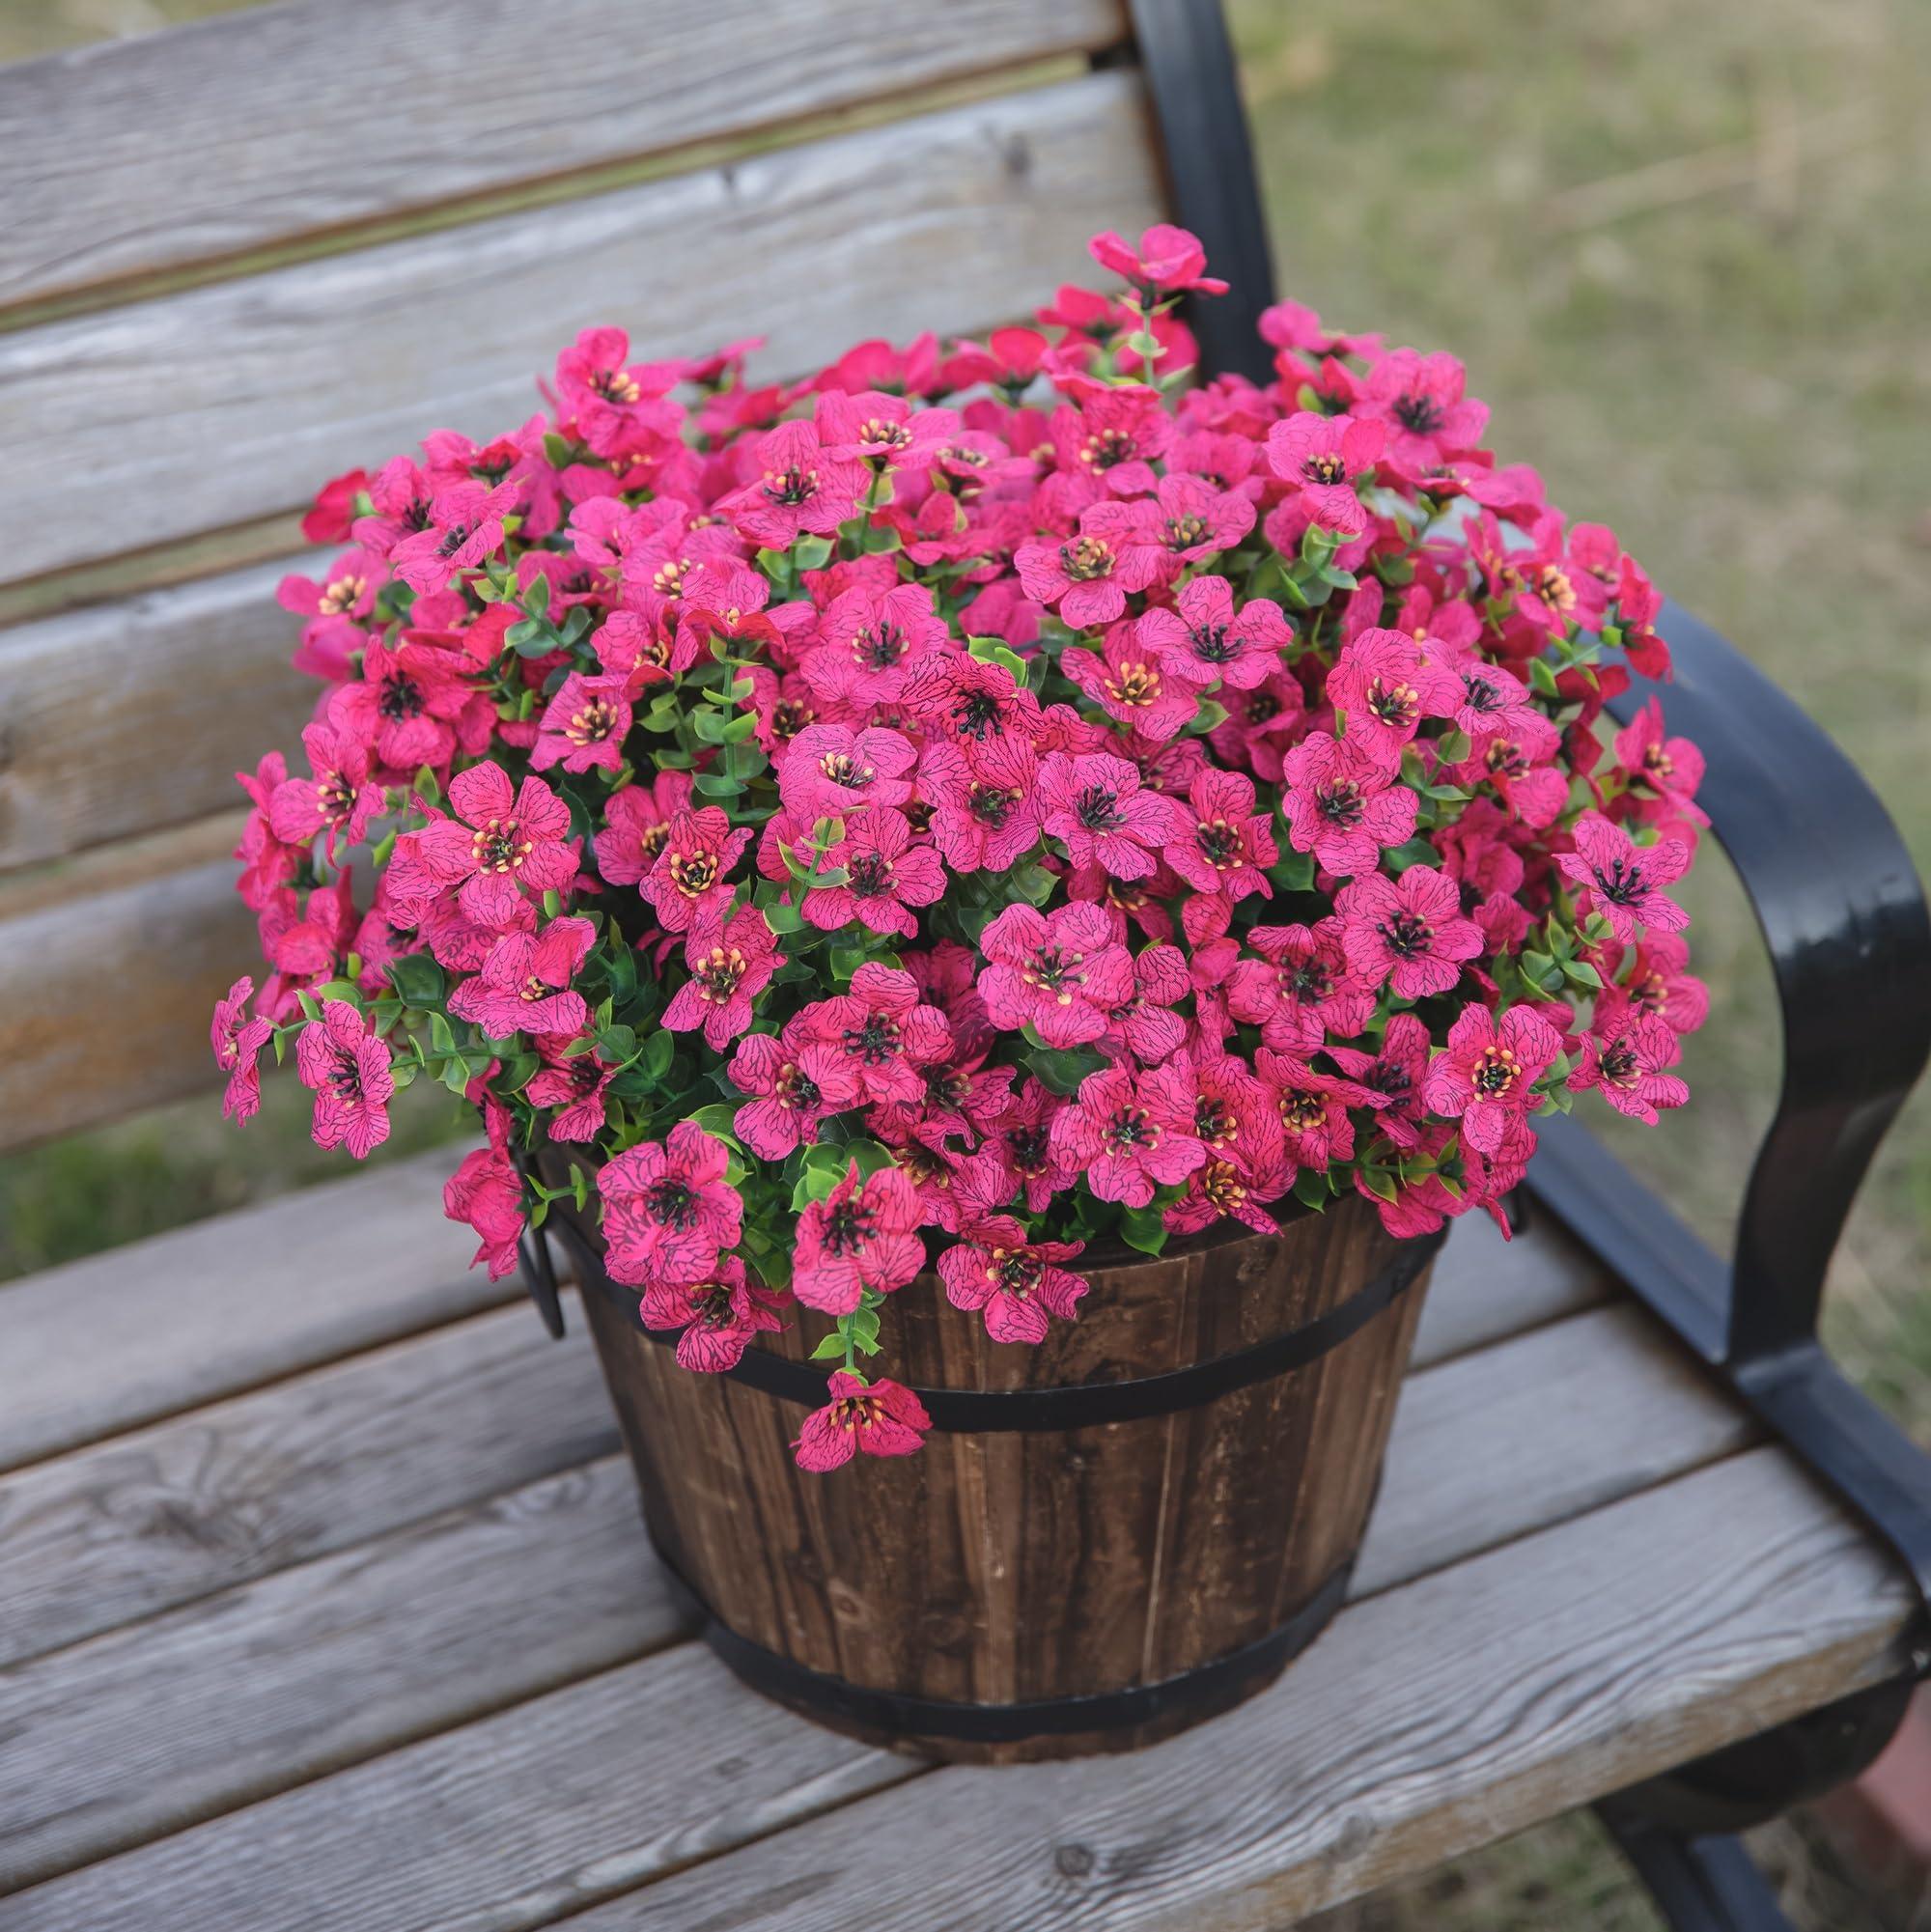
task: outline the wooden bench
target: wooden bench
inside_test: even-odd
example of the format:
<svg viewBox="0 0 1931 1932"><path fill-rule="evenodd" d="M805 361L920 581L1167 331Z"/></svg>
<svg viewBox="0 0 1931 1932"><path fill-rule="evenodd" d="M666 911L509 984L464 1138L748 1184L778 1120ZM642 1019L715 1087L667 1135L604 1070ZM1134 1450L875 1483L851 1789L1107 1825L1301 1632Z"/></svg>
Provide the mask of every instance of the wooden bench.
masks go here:
<svg viewBox="0 0 1931 1932"><path fill-rule="evenodd" d="M1466 1221L1443 1251L1351 1607L1278 1686L1236 1714L1137 1757L998 1770L928 1768L819 1730L748 1694L686 1632L635 1523L632 1484L584 1336L551 1347L512 1282L485 1282L434 1198L454 1154L418 1158L0 1287L0 1885L7 1932L719 1928L1273 1928L1573 1806L1599 1802L1679 1927L1777 1923L1727 1831L1867 1760L1925 1661L1931 1470L1832 1372L1811 1339L1824 1264L1871 1150L1925 1055L1931 929L1896 835L1842 758L1713 634L1674 611L1672 719L1711 752L1705 798L1763 912L1789 1022L1787 1088L1747 1200L1735 1267L1704 1250L1565 1121L1549 1132L1530 1229L1512 1246ZM270 596L316 480L449 426L510 420L559 340L606 319L666 354L769 321L769 371L799 371L858 334L996 325L1077 270L1086 234L1177 213L1244 294L1197 319L1216 365L1243 367L1268 282L1264 237L1218 12L1189 0L558 0L538 14L456 0L292 0L0 72L0 490L11 508L0 582L0 1147L80 1129L209 1085L207 1008L252 953L252 922L232 893L233 770L297 730L310 703Z"/></svg>

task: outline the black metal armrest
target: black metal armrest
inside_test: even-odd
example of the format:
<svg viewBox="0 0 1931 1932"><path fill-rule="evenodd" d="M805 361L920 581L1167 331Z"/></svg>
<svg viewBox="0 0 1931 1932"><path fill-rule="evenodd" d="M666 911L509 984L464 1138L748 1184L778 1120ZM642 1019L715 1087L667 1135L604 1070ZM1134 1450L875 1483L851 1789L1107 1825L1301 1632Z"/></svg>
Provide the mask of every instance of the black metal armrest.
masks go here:
<svg viewBox="0 0 1931 1932"><path fill-rule="evenodd" d="M1873 1154L1931 1052L1931 912L1902 839L1880 801L1845 755L1795 702L1713 630L1670 602L1659 624L1676 661L1672 684L1639 683L1610 708L1625 719L1658 694L1670 729L1695 740L1708 761L1699 798L1748 891L1771 956L1782 1013L1784 1071L1777 1110L1755 1159L1740 1217L1723 1357L1736 1372L1774 1371L1777 1356L1812 1336L1827 1266Z"/></svg>
<svg viewBox="0 0 1931 1932"><path fill-rule="evenodd" d="M1840 1374L1814 1332L1827 1266L1873 1153L1931 1052L1931 911L1897 830L1862 777L1822 730L1786 695L1710 628L1670 603L1659 626L1674 654L1676 680L1664 686L1640 682L1611 708L1623 719L1660 694L1670 729L1695 739L1709 761L1699 798L1747 887L1770 952L1783 1015L1784 1074L1777 1109L1752 1165L1731 1264L1714 1254L1573 1118L1547 1121L1529 1187L1897 1552L1931 1607L1931 1460ZM1931 1668L1931 1614L1913 1637L1913 1668Z"/></svg>

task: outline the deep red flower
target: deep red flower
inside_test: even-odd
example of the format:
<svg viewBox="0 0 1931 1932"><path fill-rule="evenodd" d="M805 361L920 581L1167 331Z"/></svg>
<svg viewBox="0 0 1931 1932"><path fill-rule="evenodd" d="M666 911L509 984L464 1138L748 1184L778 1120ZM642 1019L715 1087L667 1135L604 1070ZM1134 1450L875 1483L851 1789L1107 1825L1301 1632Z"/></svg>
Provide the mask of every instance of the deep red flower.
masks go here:
<svg viewBox="0 0 1931 1932"><path fill-rule="evenodd" d="M617 1070L604 1062L589 1045L587 1035L539 1035L534 1042L543 1064L522 1091L532 1106L555 1109L546 1129L551 1139L577 1142L594 1140L605 1125L605 1092Z"/></svg>
<svg viewBox="0 0 1931 1932"><path fill-rule="evenodd" d="M455 816L434 820L418 834L416 849L425 870L447 885L456 883L463 910L478 924L501 928L512 922L525 889L540 892L565 889L576 876L576 856L565 842L570 823L568 806L540 779L527 776L515 791L503 767L490 761L466 769L450 781L449 801Z"/></svg>
<svg viewBox="0 0 1931 1932"><path fill-rule="evenodd" d="M807 1204L798 1218L792 1290L802 1304L835 1316L854 1312L866 1290L889 1294L913 1279L925 1265L924 1247L916 1233L922 1218L912 1183L895 1166L885 1166L861 1179L854 1161L826 1198Z"/></svg>
<svg viewBox="0 0 1931 1932"><path fill-rule="evenodd" d="M588 1008L581 994L570 989L570 982L595 941L595 929L586 918L570 917L551 920L539 934L507 933L494 943L477 975L461 983L448 997L451 1014L476 1022L490 1039L505 1039L518 1032L533 1034L573 1034L588 1023Z"/></svg>
<svg viewBox="0 0 1931 1932"><path fill-rule="evenodd" d="M312 724L303 731L303 744L313 777L285 779L276 785L268 802L268 821L276 838L288 846L307 846L319 835L331 860L338 842L352 846L361 840L372 819L384 808L383 789L370 782L370 757L364 745L324 724Z"/></svg>
<svg viewBox="0 0 1931 1932"><path fill-rule="evenodd" d="M1415 864L1393 880L1379 872L1356 878L1336 895L1335 906L1343 924L1342 938L1349 962L1365 981L1378 987L1386 979L1397 998L1413 1000L1451 990L1461 975L1461 963L1479 957L1486 948L1478 927L1461 914L1461 898L1456 884L1436 868Z"/></svg>
<svg viewBox="0 0 1931 1932"><path fill-rule="evenodd" d="M487 1263L490 1280L502 1278L518 1265L519 1240L525 1224L522 1183L508 1154L509 1117L503 1106L487 1099L484 1106L489 1144L468 1153L444 1186L443 1200L446 1218L471 1227L481 1243L470 1264Z"/></svg>
<svg viewBox="0 0 1931 1932"><path fill-rule="evenodd" d="M780 796L785 805L803 821L840 815L871 805L900 806L911 796L912 785L908 776L917 757L912 745L900 732L873 727L855 732L844 725L813 724L798 733L777 763Z"/></svg>
<svg viewBox="0 0 1931 1932"><path fill-rule="evenodd" d="M1471 1006L1464 1010L1450 1028L1446 1050L1432 1061L1424 1081L1424 1098L1431 1112L1459 1121L1466 1140L1481 1154L1496 1154L1510 1132L1538 1102L1533 1089L1561 1049L1561 1037L1546 1019L1526 1005L1511 1006L1498 1021L1487 1007Z"/></svg>
<svg viewBox="0 0 1931 1932"><path fill-rule="evenodd" d="M1263 1046L1255 1051L1256 1077L1268 1094L1280 1127L1284 1152L1298 1167L1324 1170L1334 1161L1350 1159L1355 1152L1355 1132L1348 1108L1372 1105L1369 1094L1353 1079L1321 1074L1300 1055L1277 1053Z"/></svg>
<svg viewBox="0 0 1931 1932"><path fill-rule="evenodd" d="M1247 934L1247 943L1260 957L1235 963L1225 984L1228 1009L1236 1019L1261 1025L1265 1044L1279 1051L1313 1051L1330 1032L1345 1039L1358 1032L1374 1009L1375 997L1346 957L1340 921L1330 916L1312 929L1299 924L1282 927L1256 926Z"/></svg>
<svg viewBox="0 0 1931 1932"><path fill-rule="evenodd" d="M1101 656L1074 648L1062 653L1059 669L1110 715L1154 742L1164 742L1195 719L1199 707L1196 686L1165 673L1162 659L1147 652L1133 626L1120 624L1107 632Z"/></svg>
<svg viewBox="0 0 1931 1932"><path fill-rule="evenodd" d="M1423 1083L1432 1054L1428 1027L1413 1013L1398 1013L1389 1018L1379 1052L1330 1044L1326 1050L1329 1057L1369 1095L1369 1105L1376 1106L1376 1131L1402 1149L1419 1145Z"/></svg>
<svg viewBox="0 0 1931 1932"><path fill-rule="evenodd" d="M599 1172L598 1187L602 1199L607 1272L617 1280L634 1285L656 1282L702 1282L717 1266L719 1254L736 1244L742 1227L742 1198L725 1180L730 1159L725 1145L690 1120L673 1127L665 1142L645 1142L615 1157Z"/></svg>
<svg viewBox="0 0 1931 1932"><path fill-rule="evenodd" d="M1084 1243L1031 1242L1022 1223L1008 1216L994 1216L962 1228L958 1244L940 1253L938 1268L949 1301L964 1310L983 1310L987 1332L993 1340L1036 1344L1046 1338L1049 1316L1076 1320L1078 1301L1087 1291L1087 1281L1058 1265L1082 1253Z"/></svg>
<svg viewBox="0 0 1931 1932"><path fill-rule="evenodd" d="M691 804L692 783L690 772L665 770L651 781L632 784L610 798L604 809L604 826L596 833L594 842L598 873L610 884L637 884L651 871L668 837L672 819Z"/></svg>
<svg viewBox="0 0 1931 1932"><path fill-rule="evenodd" d="M1114 230L1094 237L1087 246L1096 263L1148 293L1165 294L1190 290L1209 294L1225 294L1228 283L1205 274L1206 257L1203 245L1190 232L1172 224L1157 223L1144 230L1136 248L1129 245Z"/></svg>
<svg viewBox="0 0 1931 1932"><path fill-rule="evenodd" d="M1665 837L1651 846L1637 847L1628 833L1597 813L1587 813L1574 826L1575 852L1558 854L1555 861L1563 874L1582 887L1584 905L1604 915L1620 943L1634 943L1639 925L1670 933L1688 926L1688 915L1661 890L1689 870L1691 850L1679 840Z"/></svg>
<svg viewBox="0 0 1931 1932"><path fill-rule="evenodd" d="M616 772L623 763L625 741L631 726L632 711L625 692L626 680L606 674L592 678L572 671L544 712L530 760L533 770L546 770L561 763L565 770L578 774L595 767Z"/></svg>
<svg viewBox="0 0 1931 1932"><path fill-rule="evenodd" d="M390 1127L387 1105L395 1090L389 1048L371 1033L362 1014L345 1001L323 1001L321 1018L304 1026L296 1041L297 1071L302 1083L315 1091L311 1138L323 1150L346 1145L353 1158L363 1160L387 1138Z"/></svg>
<svg viewBox="0 0 1931 1932"><path fill-rule="evenodd" d="M1021 544L1014 554L1014 564L1027 596L1056 610L1070 629L1084 630L1117 621L1125 613L1128 595L1147 588L1160 572L1160 553L1152 545L1128 545L1133 521L1120 518L1125 506L1099 503L1081 512L1077 532L1057 543Z"/></svg>
<svg viewBox="0 0 1931 1932"><path fill-rule="evenodd" d="M1458 711L1464 694L1459 677L1412 637L1398 630L1371 628L1360 631L1346 644L1326 685L1329 701L1347 718L1347 735L1390 767L1395 764L1424 718L1447 718Z"/></svg>

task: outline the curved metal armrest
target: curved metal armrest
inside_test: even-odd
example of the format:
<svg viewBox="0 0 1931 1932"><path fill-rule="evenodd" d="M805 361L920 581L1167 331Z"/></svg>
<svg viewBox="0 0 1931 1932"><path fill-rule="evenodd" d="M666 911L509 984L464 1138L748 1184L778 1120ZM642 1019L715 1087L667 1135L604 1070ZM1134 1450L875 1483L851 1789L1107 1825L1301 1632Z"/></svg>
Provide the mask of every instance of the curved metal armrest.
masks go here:
<svg viewBox="0 0 1931 1932"><path fill-rule="evenodd" d="M1657 627L1672 648L1676 678L1665 686L1638 680L1610 709L1626 720L1652 695L1660 695L1670 729L1695 740L1708 761L1698 798L1745 884L1771 955L1783 1017L1784 1074L1777 1110L1754 1162L1738 1226L1725 1355L1733 1373L1775 1372L1777 1358L1811 1338L1828 1263L1873 1153L1931 1052L1931 923L1924 893L1897 828L1857 769L1797 704L1708 626L1670 602Z"/></svg>

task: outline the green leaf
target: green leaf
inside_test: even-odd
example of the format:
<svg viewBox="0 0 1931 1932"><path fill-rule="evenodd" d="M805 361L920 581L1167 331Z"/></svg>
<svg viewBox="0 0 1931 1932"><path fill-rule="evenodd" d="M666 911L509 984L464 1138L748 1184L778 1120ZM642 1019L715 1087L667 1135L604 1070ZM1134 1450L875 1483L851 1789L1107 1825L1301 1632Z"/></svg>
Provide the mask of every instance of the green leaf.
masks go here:
<svg viewBox="0 0 1931 1932"><path fill-rule="evenodd" d="M618 1064L630 1060L637 1050L636 1036L632 1028L626 1024L607 1025L598 1036L596 1043L599 1053L607 1063Z"/></svg>
<svg viewBox="0 0 1931 1932"><path fill-rule="evenodd" d="M830 558L833 546L829 539L821 535L806 535L796 540L790 549L791 560L798 571L823 569Z"/></svg>
<svg viewBox="0 0 1931 1932"><path fill-rule="evenodd" d="M1386 861L1397 875L1413 865L1438 863L1440 855L1426 838L1416 837L1400 846L1388 850L1385 854Z"/></svg>
<svg viewBox="0 0 1931 1932"><path fill-rule="evenodd" d="M690 1123L734 1147L738 1146L735 1130L735 1114L738 1108L727 1103L716 1103L698 1109L688 1117Z"/></svg>
<svg viewBox="0 0 1931 1932"><path fill-rule="evenodd" d="M547 575L539 572L524 591L521 601L521 606L533 619L543 619L547 615L551 593L551 583Z"/></svg>
<svg viewBox="0 0 1931 1932"><path fill-rule="evenodd" d="M784 936L800 931L803 925L801 914L796 906L773 904L763 909L763 915L768 928L774 936Z"/></svg>
<svg viewBox="0 0 1931 1932"><path fill-rule="evenodd" d="M661 1080L669 1069L675 1050L675 1039L668 1031L659 1029L647 1040L638 1063L643 1072L654 1081Z"/></svg>
<svg viewBox="0 0 1931 1932"><path fill-rule="evenodd" d="M1323 1212L1332 1192L1327 1169L1303 1168L1297 1174L1293 1188L1294 1194L1303 1205L1317 1212Z"/></svg>
<svg viewBox="0 0 1931 1932"><path fill-rule="evenodd" d="M1123 1211L1118 1224L1121 1238L1128 1245L1150 1255L1160 1255L1163 1250L1169 1236L1161 1214L1158 1207L1150 1206Z"/></svg>
<svg viewBox="0 0 1931 1932"><path fill-rule="evenodd" d="M757 730L759 719L755 713L746 712L731 719L723 728L720 742L728 746L734 746L752 737Z"/></svg>
<svg viewBox="0 0 1931 1932"><path fill-rule="evenodd" d="M717 798L734 798L742 794L743 787L739 779L719 770L713 770L695 774L692 781L694 790L703 797Z"/></svg>
<svg viewBox="0 0 1931 1932"><path fill-rule="evenodd" d="M842 1360L846 1353L845 1339L841 1332L835 1330L820 1341L811 1354L810 1359L817 1360L838 1359Z"/></svg>
<svg viewBox="0 0 1931 1932"><path fill-rule="evenodd" d="M445 978L441 967L426 954L405 954L389 962L386 970L388 980L406 1004L426 1010L441 1003L445 991Z"/></svg>
<svg viewBox="0 0 1931 1932"><path fill-rule="evenodd" d="M569 440L553 432L546 432L542 439L546 459L553 468L561 469L570 466L574 457L574 447Z"/></svg>
<svg viewBox="0 0 1931 1932"><path fill-rule="evenodd" d="M1600 989L1604 983L1597 969L1586 961L1571 959L1561 962L1562 972L1569 981L1589 989Z"/></svg>
<svg viewBox="0 0 1931 1932"><path fill-rule="evenodd" d="M979 661L997 663L1007 669L1018 683L1024 684L1027 674L1026 662L999 638L989 636L969 636L967 640L968 655Z"/></svg>
<svg viewBox="0 0 1931 1932"><path fill-rule="evenodd" d="M1530 660L1528 668L1530 686L1538 693L1551 698L1560 696L1555 674L1546 658L1539 657Z"/></svg>

